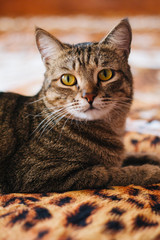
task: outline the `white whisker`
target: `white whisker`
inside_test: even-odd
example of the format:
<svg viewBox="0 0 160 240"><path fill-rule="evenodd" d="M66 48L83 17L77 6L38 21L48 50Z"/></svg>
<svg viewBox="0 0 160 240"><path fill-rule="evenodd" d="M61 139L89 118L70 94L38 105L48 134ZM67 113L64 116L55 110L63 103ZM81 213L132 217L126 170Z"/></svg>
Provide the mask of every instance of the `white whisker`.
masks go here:
<svg viewBox="0 0 160 240"><path fill-rule="evenodd" d="M47 134L48 133L52 130L50 129L54 129L52 128L55 127L58 123L59 122L65 117L69 114L68 113L64 114L59 118L58 117L58 122L57 120L55 124L53 123L51 124L51 128L47 130Z"/></svg>
<svg viewBox="0 0 160 240"><path fill-rule="evenodd" d="M67 123L69 119L69 118L67 118L62 127L61 130L58 141L60 140L63 130L65 127L65 126ZM69 116L70 118L71 114L69 114Z"/></svg>
<svg viewBox="0 0 160 240"><path fill-rule="evenodd" d="M39 128L39 133L43 127L48 123L48 120L49 121L51 120L47 118L49 118L56 113L61 111L64 109L62 108L58 110L51 113L46 116L47 117L43 119L34 131L33 133L35 133ZM43 122L45 122L46 120L46 123Z"/></svg>
<svg viewBox="0 0 160 240"><path fill-rule="evenodd" d="M39 124L32 134L38 131L40 133L41 131L41 135L40 136L45 132L49 125L50 127L51 125L51 129L56 126L58 122L64 118L67 114L70 114L65 112L67 112L67 110L71 110L74 109L77 104L73 103L68 103L70 104L67 104L61 108L57 110L52 112L45 117Z"/></svg>
<svg viewBox="0 0 160 240"><path fill-rule="evenodd" d="M45 96L32 102L29 102L28 105L38 102L45 99L47 97Z"/></svg>
<svg viewBox="0 0 160 240"><path fill-rule="evenodd" d="M43 125L39 131L39 133L42 129L43 127L42 135L45 130L46 130L49 125L51 125L52 122L54 125L54 126L57 124L56 119L59 119L59 117L63 116L64 112L65 114L65 110L63 110L63 111L57 114L52 118L48 119L46 123ZM51 118L51 113L50 116ZM55 123L56 121L56 124Z"/></svg>

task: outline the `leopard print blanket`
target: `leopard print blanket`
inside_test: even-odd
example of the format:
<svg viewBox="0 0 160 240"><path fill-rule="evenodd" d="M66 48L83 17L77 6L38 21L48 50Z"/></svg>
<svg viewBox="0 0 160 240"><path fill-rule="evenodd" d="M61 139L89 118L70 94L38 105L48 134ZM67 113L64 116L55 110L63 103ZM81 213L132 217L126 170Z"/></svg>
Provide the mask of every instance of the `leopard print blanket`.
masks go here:
<svg viewBox="0 0 160 240"><path fill-rule="evenodd" d="M119 187L115 187L98 191L90 190L67 192L60 194L55 193L45 194L13 194L5 195L0 197L0 239L7 240L18 240L22 239L27 240L39 240L41 239L48 240L52 239L57 240L85 240L89 239L96 240L102 239L115 240L124 240L133 239L140 240L144 239L147 240L149 239L160 240L160 185L153 185L146 188L135 186Z"/></svg>
<svg viewBox="0 0 160 240"><path fill-rule="evenodd" d="M160 240L160 184L144 187L131 185L126 187L113 187L108 189L75 191L62 193L34 194L9 194L0 196L0 240L52 240L50 239L59 240L99 240L103 239L112 240L126 240L130 239L137 240ZM156 125L160 122L159 106L157 106L154 116L148 120L141 119L142 109L133 109L130 117L125 136L125 142L126 148L133 152L152 152L160 154L160 136ZM129 131L136 123L137 132ZM143 134L142 131L145 127L147 125L146 131L152 132ZM154 134L155 128L158 135ZM137 121L141 121L139 127ZM144 111L150 111L151 107L148 109Z"/></svg>

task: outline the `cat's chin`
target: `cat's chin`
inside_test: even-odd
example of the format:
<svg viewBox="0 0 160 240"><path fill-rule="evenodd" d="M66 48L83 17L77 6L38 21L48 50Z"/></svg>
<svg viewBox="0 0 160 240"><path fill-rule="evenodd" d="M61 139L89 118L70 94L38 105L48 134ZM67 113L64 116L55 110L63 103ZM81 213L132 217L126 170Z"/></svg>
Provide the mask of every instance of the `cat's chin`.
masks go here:
<svg viewBox="0 0 160 240"><path fill-rule="evenodd" d="M76 118L74 119L81 121L87 120L87 121L104 120L102 119L106 118L107 112L105 112L105 113L97 109L88 109L87 111L83 112L78 112L73 115L72 118Z"/></svg>

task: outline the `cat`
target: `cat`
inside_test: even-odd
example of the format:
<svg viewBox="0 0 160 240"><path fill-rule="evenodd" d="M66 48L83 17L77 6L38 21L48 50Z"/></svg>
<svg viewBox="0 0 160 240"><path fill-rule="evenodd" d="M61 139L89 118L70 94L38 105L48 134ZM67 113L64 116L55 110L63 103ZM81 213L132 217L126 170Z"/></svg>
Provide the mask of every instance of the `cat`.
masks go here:
<svg viewBox="0 0 160 240"><path fill-rule="evenodd" d="M160 159L157 157L150 157L147 155L127 155L124 147L123 140L126 118L131 106L133 97L133 82L128 59L130 51L132 36L131 28L128 19L123 19L119 23L106 37L99 42L87 42L74 45L63 43L46 31L40 28L36 28L35 36L37 45L46 69L44 82L42 88L35 96L31 97L24 96L13 93L0 93L0 181L2 193L20 192L24 193L59 192L71 190L106 188L115 185L121 185L125 186L130 184L143 185L151 184L160 182Z"/></svg>

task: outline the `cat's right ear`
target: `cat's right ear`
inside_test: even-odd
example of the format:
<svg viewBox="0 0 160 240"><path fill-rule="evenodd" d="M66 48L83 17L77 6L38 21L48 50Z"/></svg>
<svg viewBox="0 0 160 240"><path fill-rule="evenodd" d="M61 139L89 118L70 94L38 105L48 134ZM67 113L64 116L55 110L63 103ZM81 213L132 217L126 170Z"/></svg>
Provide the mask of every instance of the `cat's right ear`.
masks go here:
<svg viewBox="0 0 160 240"><path fill-rule="evenodd" d="M35 32L37 46L41 55L42 59L45 64L48 63L50 59L56 60L59 55L63 50L64 49L64 45L57 39L52 35L46 31L40 28L36 27Z"/></svg>
<svg viewBox="0 0 160 240"><path fill-rule="evenodd" d="M129 56L131 45L132 36L132 32L130 24L127 18L123 19L122 19L118 25L114 27L111 31L105 38L100 41L100 44L107 44L111 46L112 46L119 51L119 53L125 54L123 53L125 53L127 57Z"/></svg>

